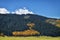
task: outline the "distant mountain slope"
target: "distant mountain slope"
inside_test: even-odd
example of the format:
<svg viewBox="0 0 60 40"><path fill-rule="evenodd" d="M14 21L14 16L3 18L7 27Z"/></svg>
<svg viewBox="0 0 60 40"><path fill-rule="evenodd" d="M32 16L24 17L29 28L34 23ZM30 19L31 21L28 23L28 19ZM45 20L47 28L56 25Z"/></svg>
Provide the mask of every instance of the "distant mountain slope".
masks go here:
<svg viewBox="0 0 60 40"><path fill-rule="evenodd" d="M46 22L56 26L59 27L60 27L60 19L46 19Z"/></svg>
<svg viewBox="0 0 60 40"><path fill-rule="evenodd" d="M35 30L41 33L37 36L43 35L50 36L60 36L60 27L57 26L53 23L54 22L56 22L57 25L57 22L55 21L59 19L54 19L49 18L42 16L33 14L29 14L23 15L25 14L20 15L12 14L3 14L5 15L1 14L0 15L0 33L3 33L5 35L11 35L9 36L13 35L12 32L16 31L21 32L19 31L29 30L33 29L31 30ZM30 26L26 25L29 23L33 23L34 25L33 27L32 24L28 24L31 25L31 29L29 28ZM54 21L52 22L51 19L52 20ZM59 23L60 23L60 22L59 21ZM36 35L37 35L37 34L36 33Z"/></svg>

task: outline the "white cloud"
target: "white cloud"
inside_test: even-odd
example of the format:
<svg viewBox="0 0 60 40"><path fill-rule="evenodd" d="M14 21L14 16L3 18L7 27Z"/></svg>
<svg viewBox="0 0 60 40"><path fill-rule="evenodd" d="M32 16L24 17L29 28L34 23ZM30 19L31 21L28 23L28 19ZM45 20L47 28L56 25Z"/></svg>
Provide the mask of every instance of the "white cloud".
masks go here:
<svg viewBox="0 0 60 40"><path fill-rule="evenodd" d="M0 8L0 14L6 14L11 13L5 8Z"/></svg>
<svg viewBox="0 0 60 40"><path fill-rule="evenodd" d="M34 13L25 8L22 9L19 9L14 12L17 14L21 14L19 15L24 14L32 14Z"/></svg>
<svg viewBox="0 0 60 40"><path fill-rule="evenodd" d="M9 13L14 14L19 14L17 15L26 14L34 14L32 13L34 12L30 11L24 7L23 9L19 9L12 12L10 12L5 8L0 8L0 14L11 14Z"/></svg>

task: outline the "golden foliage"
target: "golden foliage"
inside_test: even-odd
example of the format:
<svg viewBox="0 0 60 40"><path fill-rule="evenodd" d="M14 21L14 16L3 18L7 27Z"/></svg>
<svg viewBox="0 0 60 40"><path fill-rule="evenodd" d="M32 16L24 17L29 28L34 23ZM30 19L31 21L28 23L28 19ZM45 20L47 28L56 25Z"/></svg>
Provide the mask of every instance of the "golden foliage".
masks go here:
<svg viewBox="0 0 60 40"><path fill-rule="evenodd" d="M15 36L17 36L21 35L26 36L32 35L41 34L37 31L33 30L26 30L24 31L20 31L22 32L16 31L11 33Z"/></svg>
<svg viewBox="0 0 60 40"><path fill-rule="evenodd" d="M56 24L56 26L60 27L60 24Z"/></svg>
<svg viewBox="0 0 60 40"><path fill-rule="evenodd" d="M29 30L30 29L36 24L32 23L28 23L27 26L29 26Z"/></svg>
<svg viewBox="0 0 60 40"><path fill-rule="evenodd" d="M60 20L56 20L56 26L60 27Z"/></svg>
<svg viewBox="0 0 60 40"><path fill-rule="evenodd" d="M57 23L60 23L60 20L56 20Z"/></svg>

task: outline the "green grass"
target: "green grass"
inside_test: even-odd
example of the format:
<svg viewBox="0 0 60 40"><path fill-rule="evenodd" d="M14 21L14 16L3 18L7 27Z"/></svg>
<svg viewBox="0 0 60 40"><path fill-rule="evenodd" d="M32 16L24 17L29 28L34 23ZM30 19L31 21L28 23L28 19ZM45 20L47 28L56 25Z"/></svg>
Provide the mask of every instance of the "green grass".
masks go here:
<svg viewBox="0 0 60 40"><path fill-rule="evenodd" d="M6 37L8 36L2 37L0 35L0 40L60 40L60 37L49 37L45 36L33 37Z"/></svg>

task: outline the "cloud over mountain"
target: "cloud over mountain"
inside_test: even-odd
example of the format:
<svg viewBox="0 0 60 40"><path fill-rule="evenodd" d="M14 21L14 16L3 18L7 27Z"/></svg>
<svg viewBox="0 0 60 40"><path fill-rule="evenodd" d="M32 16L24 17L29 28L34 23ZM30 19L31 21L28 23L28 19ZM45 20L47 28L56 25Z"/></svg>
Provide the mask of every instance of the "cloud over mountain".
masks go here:
<svg viewBox="0 0 60 40"><path fill-rule="evenodd" d="M6 14L11 13L5 8L0 8L0 14Z"/></svg>
<svg viewBox="0 0 60 40"><path fill-rule="evenodd" d="M28 10L29 9L24 8L22 9L15 10L16 15L17 14L21 14L19 15L24 14L33 14L33 12Z"/></svg>
<svg viewBox="0 0 60 40"><path fill-rule="evenodd" d="M30 11L24 7L25 8L21 8L16 10L12 12L10 12L5 8L0 8L0 14L7 14L11 13L12 14L16 14L20 15L23 14L34 14L32 13L34 12Z"/></svg>

